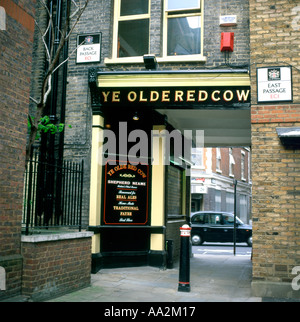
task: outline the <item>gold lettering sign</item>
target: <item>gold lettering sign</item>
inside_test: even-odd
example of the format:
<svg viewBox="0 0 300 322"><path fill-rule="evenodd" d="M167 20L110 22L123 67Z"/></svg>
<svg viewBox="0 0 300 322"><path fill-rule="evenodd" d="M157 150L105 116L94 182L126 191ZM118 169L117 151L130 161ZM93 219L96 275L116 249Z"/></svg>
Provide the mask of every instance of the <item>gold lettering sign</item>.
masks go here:
<svg viewBox="0 0 300 322"><path fill-rule="evenodd" d="M102 89L100 95L102 104L112 104L121 103L126 105L137 104L142 104L152 106L160 105L167 106L172 105L187 106L191 103L193 106L217 105L223 105L228 106L236 104L240 105L243 104L250 104L250 87L244 86L240 87L223 87L215 88L211 87L197 88L190 88L178 89L174 88L170 89L159 89L153 90L148 88L142 89L128 89L108 90Z"/></svg>

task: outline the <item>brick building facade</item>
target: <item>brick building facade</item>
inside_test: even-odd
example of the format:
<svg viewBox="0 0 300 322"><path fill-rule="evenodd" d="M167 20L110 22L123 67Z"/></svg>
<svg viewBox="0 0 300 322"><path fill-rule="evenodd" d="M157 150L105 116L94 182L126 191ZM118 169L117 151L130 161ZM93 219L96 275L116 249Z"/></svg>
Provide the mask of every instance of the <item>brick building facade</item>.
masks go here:
<svg viewBox="0 0 300 322"><path fill-rule="evenodd" d="M29 103L29 88L31 73L32 50L34 26L35 1L24 1L0 0L0 6L4 12L5 22L5 29L0 31L0 96L1 104L0 111L1 115L0 130L0 150L1 156L0 175L1 179L0 188L0 265L5 269L4 281L4 288L0 289L0 298L4 296L11 296L20 293L21 287L22 262L21 249L21 227L23 200L23 175L25 167L25 153L28 109Z"/></svg>
<svg viewBox="0 0 300 322"><path fill-rule="evenodd" d="M1 102L0 111L1 115L0 128L0 156L1 160L0 173L0 301L12 297L24 300L28 298L35 300L41 300L90 285L91 265L90 261L91 245L91 232L62 234L31 236L24 236L23 234L24 184L25 160L27 139L30 90L32 65L34 75L41 75L33 53L33 43L38 40L34 36L36 11L36 1L30 1L0 0L0 96ZM37 79L33 84L37 85L41 79Z"/></svg>
<svg viewBox="0 0 300 322"><path fill-rule="evenodd" d="M192 168L191 176L192 212L201 211L217 211L234 212L234 184L236 179L237 185L237 211L236 215L245 223L252 223L251 212L252 189L251 174L251 159L250 148L236 148L211 148L195 149L193 155L193 163L195 164Z"/></svg>
<svg viewBox="0 0 300 322"><path fill-rule="evenodd" d="M189 217L189 178L186 174L188 162L178 167L178 160L173 159L168 167L157 165L148 170L150 174L147 224L140 228L133 226L128 229L105 224L104 198L107 173L105 165L101 164L102 146L99 142L104 130L121 122L129 122L132 129L137 129L130 115L138 110L143 121L141 129L160 131L175 129L204 130L206 146L252 146L253 204L253 293L264 296L299 296L290 286L294 276L291 271L299 264L299 182L298 178L299 148L283 145L278 135L278 128L298 129L300 124L299 59L299 8L294 1L286 1L283 7L282 1L234 0L226 2L195 0L197 10L188 11L188 17L197 17L198 26L187 19L185 26L190 30L183 39L190 45L188 38L196 34L195 29L201 29L199 47L188 55L177 55L167 45L166 26L174 16L174 12L165 10L164 1L150 0L148 11L142 14L142 19L149 21L149 33L148 50L132 57L121 57L132 50L128 44L119 44L117 27L131 18L119 16L117 9L121 9L121 0L90 0L89 4L70 39L69 53L76 52L79 36L101 34L101 62L78 65L73 55L69 61L65 95L62 90L58 95L66 102L65 123L73 126L64 132L64 159L85 160L83 211L83 226L95 232L92 243L93 270L116 264L110 261L113 257L120 261L118 265L139 264L166 266L166 240L174 240L177 254L179 249L178 227ZM21 244L21 225L25 137L29 99L29 83L33 26L34 2L0 0L0 5L6 9L7 31L0 31L1 59L0 82L6 92L1 92L2 107L1 147L5 162L1 162L0 264L5 270L6 291L0 290L0 298L21 293L21 268L24 264L23 288L26 294L41 299L50 294L57 294L66 289L71 291L73 287L61 274L58 285L50 284L56 279L51 272L53 266L61 272L71 262L81 263L76 273L81 288L89 283L89 276L81 273L90 269L88 258L83 265L80 258L90 252L89 234L80 237L63 237L62 245L66 238L78 253L63 259L63 251L50 236L46 239L24 238ZM293 102L257 104L256 67L269 67L292 66L293 84ZM33 66L32 97L38 86L43 62L36 42ZM126 94L130 99L139 93L140 103L135 105L118 105L124 82L128 82L132 91ZM220 52L221 32L234 32L234 52ZM158 62L158 70L145 69L143 54L154 54ZM220 26L220 15L235 15L238 22L232 26ZM146 100L144 93L153 99L158 93L167 104L142 105ZM48 250L61 259L54 259L49 255L47 265L42 261ZM107 93L114 93L113 100L105 106ZM33 273L39 277L39 286L30 279ZM202 103L203 95L211 96L211 103ZM249 66L251 66L251 110L249 100L250 86ZM159 140L156 147L161 153L165 152ZM31 257L33 248L40 257ZM175 101L168 95L175 91ZM139 49L141 44L131 43ZM11 91L17 85L19 91ZM238 99L232 100L235 92ZM250 111L252 126L250 130ZM48 280L42 278L46 273ZM141 88L141 80L145 87ZM3 281L2 269L0 275Z"/></svg>
<svg viewBox="0 0 300 322"><path fill-rule="evenodd" d="M118 80L118 76L125 81L137 80L132 87L138 87L139 77L147 77L147 73L153 74L159 82L164 73L184 74L186 82L190 81L188 73L194 70L198 73L206 73L211 85L212 90L217 84L216 80L222 78L219 83L223 86L249 84L249 79L247 67L250 61L249 52L249 8L248 1L230 1L221 5L219 1L195 1L200 8L201 16L201 43L200 54L183 56L179 57L166 55L166 17L164 13L166 9L166 2L159 0L151 0L148 13L143 17L149 20L149 49L136 57L118 57L116 53L121 49L116 46L116 29L118 25L117 20L120 1L101 1L91 0L75 31L70 40L69 52L74 51L78 43L78 36L101 34L101 57L100 62L85 64L77 64L75 58L70 60L68 64L68 84L66 96L66 123L72 125L72 130L65 132L64 158L80 159L84 157L85 165L84 199L83 203L84 225L95 231L93 257L101 257L101 249L105 243L102 239L106 228L102 225L103 189L99 185L99 180L104 180L101 176L102 169L98 169L97 193L93 192L96 186L92 179L97 177L96 172L91 171L96 154L93 154L93 133L98 129L104 128L109 122L106 116L105 107L96 105L99 99L97 90L91 90L103 82L99 79L110 77L115 85L110 85L108 92L119 91L112 86L123 86ZM153 194L156 184L163 190L161 194L166 198L156 203L152 193L152 208L159 204L164 208L155 213L161 213L162 218L151 221L150 230L155 231L151 226L156 225L156 234L151 234L152 242L156 237L159 245L155 248L157 253L165 251L165 239L174 239L177 254L179 247L179 239L178 228L189 214L189 191L182 187L188 185L188 181L182 180L183 168L177 173L178 169L172 163L168 172L166 167L161 174L165 176L170 175L168 188L163 181L160 185L152 181ZM232 108L227 117L231 122L225 126L232 134L232 128L238 127L238 139L232 141L233 145L244 146L250 145L250 110L249 106L239 109ZM197 114L196 118L190 115L189 119L195 121L191 130L202 129L202 122L207 123L204 117L215 118L220 118L219 123L223 122L220 113L226 115L227 111L213 107L209 110L205 107L193 112ZM220 51L221 32L234 32L235 40L233 52L225 53ZM156 56L159 68L155 71L146 70L143 59L143 54L152 54ZM172 115L173 111L168 106L163 110L159 110L159 114L163 115L175 129L176 120L183 120L184 116ZM220 26L220 15L237 15L237 25L224 27ZM122 114L116 104L108 107L114 117L118 120L117 116ZM229 145L224 130L219 132L223 140L220 145ZM196 86L208 85L205 81L196 82L197 76L191 76L195 78ZM127 108L127 114L133 113L132 108L136 108L141 112L142 106ZM100 122L91 127L97 113L100 117ZM172 76L168 76L170 81L165 81L165 86L172 86ZM147 87L151 88L155 85L155 81L150 82L147 78ZM234 82L234 75L242 76L243 80ZM94 193L100 201L93 203L91 197ZM246 119L245 123L235 122L240 117ZM228 83L223 77L223 71L228 74ZM186 125L182 124L178 129L183 131ZM90 75L96 75L93 84ZM137 46L131 38L127 40ZM97 208L97 214L90 214ZM128 80L130 73L135 76ZM185 109L193 108L186 104ZM177 184L173 181L177 175ZM210 129L211 132L215 134L215 129ZM180 85L184 87L184 79ZM158 109L153 105L152 110ZM154 116L148 115L149 120ZM100 130L97 136L102 135ZM206 117L201 116L202 111ZM172 200L176 202L171 206ZM196 12L190 12L191 16Z"/></svg>
<svg viewBox="0 0 300 322"><path fill-rule="evenodd" d="M252 145L253 203L253 279L252 286L254 294L260 296L299 297L299 292L292 288L292 281L296 276L292 269L300 265L299 244L299 216L300 212L299 185L299 175L300 155L298 143L300 139L298 134L289 145L281 141L279 134L280 129L299 130L300 123L300 78L299 67L300 55L299 50L300 28L299 22L300 8L296 1L258 1L252 0L250 4L251 77L252 81ZM257 103L257 95L256 68L287 66L292 68L292 80L293 100L289 102L279 102Z"/></svg>

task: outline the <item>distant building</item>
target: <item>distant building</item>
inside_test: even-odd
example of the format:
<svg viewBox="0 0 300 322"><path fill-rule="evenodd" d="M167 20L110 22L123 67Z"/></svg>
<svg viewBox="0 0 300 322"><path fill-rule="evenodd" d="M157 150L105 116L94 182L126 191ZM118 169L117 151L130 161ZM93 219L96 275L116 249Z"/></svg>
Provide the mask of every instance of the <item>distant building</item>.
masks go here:
<svg viewBox="0 0 300 322"><path fill-rule="evenodd" d="M247 223L251 222L251 174L250 169L251 165L250 160L250 148L197 148L193 149L192 158L193 165L191 175L191 187L192 201L191 208L192 212L205 210L234 212L234 181L237 180L237 215L243 222Z"/></svg>

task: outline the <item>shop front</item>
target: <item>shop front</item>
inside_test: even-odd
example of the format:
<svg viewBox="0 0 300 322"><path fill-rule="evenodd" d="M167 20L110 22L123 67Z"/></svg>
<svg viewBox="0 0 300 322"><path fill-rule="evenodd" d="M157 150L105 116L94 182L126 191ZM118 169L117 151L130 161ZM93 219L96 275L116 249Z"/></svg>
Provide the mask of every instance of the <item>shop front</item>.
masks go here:
<svg viewBox="0 0 300 322"><path fill-rule="evenodd" d="M188 219L190 212L190 179L189 175L191 147L203 143L203 137L199 140L199 133L203 134L203 126L197 124L194 112L198 113L199 124L204 121L200 114L213 117L219 113L219 119L226 110L232 117L237 113L242 118L248 118L250 106L250 87L248 71L244 70L210 71L147 71L125 72L107 72L91 69L89 73L89 81L93 114L90 201L90 230L94 231L93 244L93 271L95 272L103 267L115 267L143 265L166 267L168 257L172 256L176 258L180 245L179 229ZM220 137L233 130L228 123ZM168 241L172 241L172 255L168 249Z"/></svg>

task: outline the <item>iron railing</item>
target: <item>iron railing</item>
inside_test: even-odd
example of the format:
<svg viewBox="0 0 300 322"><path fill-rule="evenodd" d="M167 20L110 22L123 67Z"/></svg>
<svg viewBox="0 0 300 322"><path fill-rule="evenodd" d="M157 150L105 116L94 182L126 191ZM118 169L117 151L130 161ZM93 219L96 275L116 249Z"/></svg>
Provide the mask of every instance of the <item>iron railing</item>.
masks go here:
<svg viewBox="0 0 300 322"><path fill-rule="evenodd" d="M62 161L44 162L40 161L38 152L26 163L24 183L24 197L23 220L23 225L25 228L25 234L27 235L37 230L66 227L81 230L82 220L82 203L83 181L83 161L78 163L70 161Z"/></svg>

